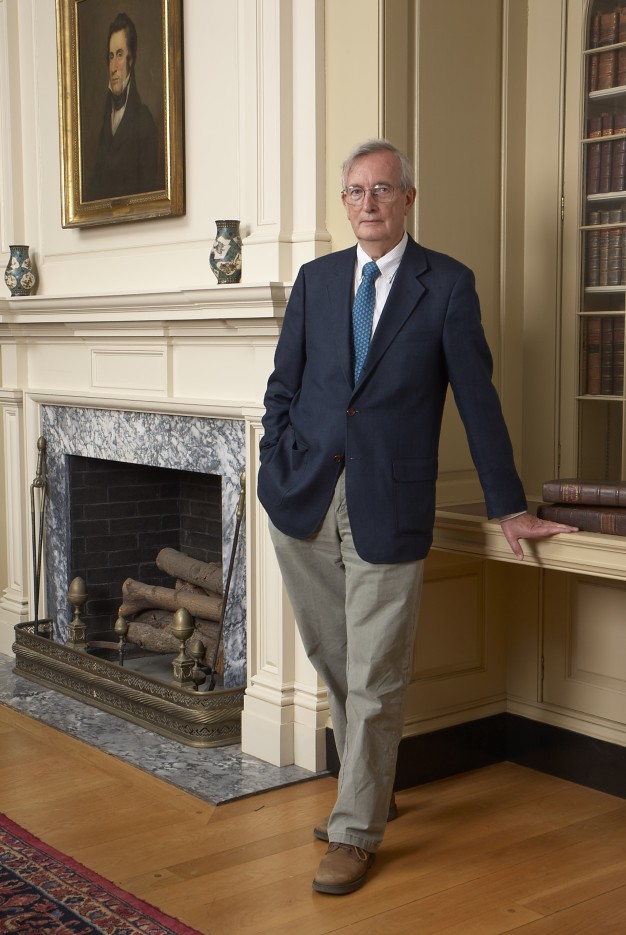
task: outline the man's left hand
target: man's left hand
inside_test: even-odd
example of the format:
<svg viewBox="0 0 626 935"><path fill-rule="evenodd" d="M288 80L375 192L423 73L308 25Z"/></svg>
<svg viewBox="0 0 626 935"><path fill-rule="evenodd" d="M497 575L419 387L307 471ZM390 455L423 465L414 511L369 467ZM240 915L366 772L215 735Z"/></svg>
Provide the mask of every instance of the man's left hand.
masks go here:
<svg viewBox="0 0 626 935"><path fill-rule="evenodd" d="M578 532L578 527L541 519L527 512L501 521L501 528L508 543L516 558L522 560L524 555L519 539L530 539L547 537L562 533Z"/></svg>

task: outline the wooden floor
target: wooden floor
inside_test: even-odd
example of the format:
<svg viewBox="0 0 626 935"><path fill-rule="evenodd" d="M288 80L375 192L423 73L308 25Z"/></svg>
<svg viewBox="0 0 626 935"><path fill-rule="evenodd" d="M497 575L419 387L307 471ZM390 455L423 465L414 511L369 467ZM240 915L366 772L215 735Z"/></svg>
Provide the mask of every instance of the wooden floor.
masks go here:
<svg viewBox="0 0 626 935"><path fill-rule="evenodd" d="M398 793L400 818L391 824L366 887L350 896L332 897L311 892L311 879L326 846L312 837L311 826L332 808L336 781L326 777L216 808L110 756L0 705L0 810L34 834L136 895L209 935L319 935L324 932L345 935L457 933L467 935L562 933L566 935L623 935L626 931L626 801L510 764L502 764Z"/></svg>

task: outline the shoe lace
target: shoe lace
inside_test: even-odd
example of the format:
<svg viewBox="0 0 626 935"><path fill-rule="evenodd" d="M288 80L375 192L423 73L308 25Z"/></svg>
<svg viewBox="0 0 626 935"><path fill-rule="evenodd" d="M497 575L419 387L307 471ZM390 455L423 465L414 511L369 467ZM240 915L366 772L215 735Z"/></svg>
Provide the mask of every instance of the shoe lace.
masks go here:
<svg viewBox="0 0 626 935"><path fill-rule="evenodd" d="M346 844L337 842L334 842L329 845L328 852L343 850L349 855L354 857L359 860L364 862L369 859L369 853L365 850L355 845Z"/></svg>

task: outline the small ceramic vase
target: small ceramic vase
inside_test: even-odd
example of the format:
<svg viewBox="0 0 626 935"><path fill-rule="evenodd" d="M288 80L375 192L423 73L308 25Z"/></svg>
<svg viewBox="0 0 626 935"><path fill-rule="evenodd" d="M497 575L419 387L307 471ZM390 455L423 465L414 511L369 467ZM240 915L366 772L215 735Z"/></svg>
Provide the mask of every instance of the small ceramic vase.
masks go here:
<svg viewBox="0 0 626 935"><path fill-rule="evenodd" d="M29 296L35 289L37 281L29 254L29 245L11 245L9 260L5 273L5 282L10 291L12 296Z"/></svg>
<svg viewBox="0 0 626 935"><path fill-rule="evenodd" d="M242 253L242 244L239 229L239 220L216 220L216 237L210 253L210 265L217 279L218 284L231 283L238 283L241 279Z"/></svg>

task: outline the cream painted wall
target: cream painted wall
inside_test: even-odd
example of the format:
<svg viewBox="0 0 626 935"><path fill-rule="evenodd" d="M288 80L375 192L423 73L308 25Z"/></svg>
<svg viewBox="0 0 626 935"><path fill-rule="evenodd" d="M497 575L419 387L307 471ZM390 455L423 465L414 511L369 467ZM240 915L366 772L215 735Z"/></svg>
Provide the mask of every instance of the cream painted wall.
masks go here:
<svg viewBox="0 0 626 935"><path fill-rule="evenodd" d="M332 238L333 250L345 248L355 242L340 199L341 181L341 167L346 156L362 141L380 135L382 123L380 103L379 73L381 58L379 35L379 0L326 0L325 10L326 82L326 171L327 185L326 196L327 228Z"/></svg>
<svg viewBox="0 0 626 935"><path fill-rule="evenodd" d="M418 198L415 225L410 217L409 228L427 246L454 255L475 270L486 332L494 355L495 375L516 449L520 453L522 372L520 352L523 312L521 291L524 171L520 151L524 135L526 23L525 5L491 0L450 0L443 5L437 0L333 3L329 0L326 7L327 146L327 223L334 249L350 245L354 240L333 185L344 156L356 143L370 136L384 134L413 157L417 171ZM463 429L453 404L447 406L442 435L438 497L441 504L482 498ZM360 62L377 62L379 70L355 66L355 52ZM358 100L358 107L347 107L347 100Z"/></svg>

